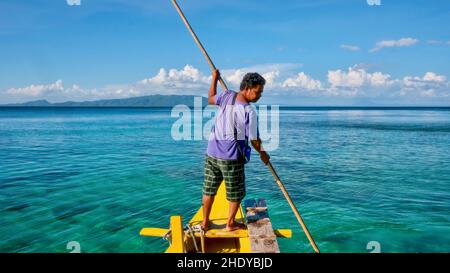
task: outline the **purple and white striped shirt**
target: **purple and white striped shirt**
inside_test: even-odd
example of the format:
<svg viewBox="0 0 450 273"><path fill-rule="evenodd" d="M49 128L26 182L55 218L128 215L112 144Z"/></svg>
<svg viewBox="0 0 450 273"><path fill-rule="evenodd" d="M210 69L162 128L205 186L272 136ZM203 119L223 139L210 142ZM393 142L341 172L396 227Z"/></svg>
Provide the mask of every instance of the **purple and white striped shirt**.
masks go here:
<svg viewBox="0 0 450 273"><path fill-rule="evenodd" d="M248 141L255 140L259 137L257 115L256 110L248 103L241 102L236 99L234 107L232 104L233 96L237 93L231 90L227 90L215 96L215 104L219 106L217 113L215 124L212 129L208 143L207 155L216 158L226 160L237 160L241 155L237 147L234 128L236 128L238 141L242 151L245 144L245 139L248 139Z"/></svg>

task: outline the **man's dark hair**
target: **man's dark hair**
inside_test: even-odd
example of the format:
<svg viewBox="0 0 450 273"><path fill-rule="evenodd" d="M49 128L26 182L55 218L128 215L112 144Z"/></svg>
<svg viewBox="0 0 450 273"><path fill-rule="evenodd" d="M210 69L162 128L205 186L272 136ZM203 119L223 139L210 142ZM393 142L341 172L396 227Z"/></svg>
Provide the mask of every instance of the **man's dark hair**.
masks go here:
<svg viewBox="0 0 450 273"><path fill-rule="evenodd" d="M244 90L248 88L253 88L259 85L264 86L266 82L266 81L260 74L256 73L247 73L244 77L242 81L240 86L240 90Z"/></svg>

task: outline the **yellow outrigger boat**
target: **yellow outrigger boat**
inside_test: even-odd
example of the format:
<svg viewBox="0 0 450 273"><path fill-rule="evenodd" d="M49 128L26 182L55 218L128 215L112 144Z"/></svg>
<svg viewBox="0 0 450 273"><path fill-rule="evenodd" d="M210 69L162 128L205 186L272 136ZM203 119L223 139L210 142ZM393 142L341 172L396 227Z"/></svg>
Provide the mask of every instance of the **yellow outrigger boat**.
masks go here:
<svg viewBox="0 0 450 273"><path fill-rule="evenodd" d="M225 231L225 227L228 215L228 202L226 199L225 183L222 183L218 190L215 200L212 207L210 218L211 224L209 228L206 232L196 228L201 222L203 218L202 206L183 229L182 216L170 216L170 229L156 228L144 228L140 231L140 235L147 236L163 237L167 239L170 244L165 253L188 253L192 252L215 253L250 253L255 252L252 240L255 237L249 232L247 220L241 206L236 215L236 221L246 223L246 229L241 229L233 231ZM293 232L289 229L273 230L272 234L278 237L291 238ZM267 234L258 234L256 237L262 238L267 236ZM273 249L266 252L270 252L279 252ZM278 249L278 243L275 248ZM267 224L268 219L264 222ZM259 252L265 252L260 250Z"/></svg>

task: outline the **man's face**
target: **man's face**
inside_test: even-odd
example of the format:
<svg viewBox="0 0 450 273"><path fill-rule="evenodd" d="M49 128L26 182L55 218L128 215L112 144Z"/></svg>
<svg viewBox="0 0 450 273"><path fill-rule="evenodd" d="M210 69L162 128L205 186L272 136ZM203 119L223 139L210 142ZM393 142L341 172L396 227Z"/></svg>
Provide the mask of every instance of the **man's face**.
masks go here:
<svg viewBox="0 0 450 273"><path fill-rule="evenodd" d="M256 85L258 86L252 88L248 88L246 91L247 95L246 97L249 102L253 102L254 103L258 101L261 97L263 92L264 86L260 85Z"/></svg>

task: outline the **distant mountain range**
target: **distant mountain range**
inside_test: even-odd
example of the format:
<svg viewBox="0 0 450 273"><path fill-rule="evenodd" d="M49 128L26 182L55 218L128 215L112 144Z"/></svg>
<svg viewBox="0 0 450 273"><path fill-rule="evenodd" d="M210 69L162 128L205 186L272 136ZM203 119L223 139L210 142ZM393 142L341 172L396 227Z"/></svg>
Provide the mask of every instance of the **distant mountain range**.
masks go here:
<svg viewBox="0 0 450 273"><path fill-rule="evenodd" d="M1 105L1 106L28 107L172 107L181 104L186 105L190 107L194 106L194 98L197 96L187 95L150 95L148 96L134 97L122 99L112 99L92 101L75 102L71 101L59 103L51 103L46 100L39 100L22 103ZM204 107L207 103L207 98L202 97L202 104Z"/></svg>

